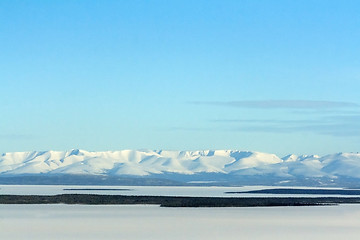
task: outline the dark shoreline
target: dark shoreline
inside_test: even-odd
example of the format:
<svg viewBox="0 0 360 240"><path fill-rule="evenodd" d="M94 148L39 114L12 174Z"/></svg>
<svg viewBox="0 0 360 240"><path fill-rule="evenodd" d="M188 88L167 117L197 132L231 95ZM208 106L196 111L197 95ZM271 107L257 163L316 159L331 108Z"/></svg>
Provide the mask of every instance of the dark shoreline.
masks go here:
<svg viewBox="0 0 360 240"><path fill-rule="evenodd" d="M158 205L162 207L255 207L290 206L309 206L326 205L349 204L360 204L360 198L356 197L287 197L283 198L271 197L267 198L261 197L232 198L212 197L188 197L166 196L137 196L115 195L78 194L62 194L60 195L47 196L35 195L0 195L0 204L72 204L95 205L137 205L141 204Z"/></svg>
<svg viewBox="0 0 360 240"><path fill-rule="evenodd" d="M298 194L302 195L306 194L317 195L359 195L360 198L360 190L346 189L307 189L285 188L273 188L271 189L252 190L250 191L234 191L224 192L227 194L281 194L279 195L284 194L294 195Z"/></svg>
<svg viewBox="0 0 360 240"><path fill-rule="evenodd" d="M65 188L62 190L67 191L131 191L134 189L126 189L110 188Z"/></svg>

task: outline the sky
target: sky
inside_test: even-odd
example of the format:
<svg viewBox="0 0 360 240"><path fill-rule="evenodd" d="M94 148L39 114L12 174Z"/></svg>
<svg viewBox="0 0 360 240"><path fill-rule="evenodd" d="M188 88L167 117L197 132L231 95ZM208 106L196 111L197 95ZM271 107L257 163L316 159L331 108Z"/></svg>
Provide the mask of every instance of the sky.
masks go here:
<svg viewBox="0 0 360 240"><path fill-rule="evenodd" d="M290 153L301 154L325 154L339 152L360 152L360 1L321 0L289 1L245 0L150 1L39 0L35 1L1 0L0 8L0 152L83 149L91 151L134 149L200 150L207 149L222 149L245 150L274 153L282 156Z"/></svg>

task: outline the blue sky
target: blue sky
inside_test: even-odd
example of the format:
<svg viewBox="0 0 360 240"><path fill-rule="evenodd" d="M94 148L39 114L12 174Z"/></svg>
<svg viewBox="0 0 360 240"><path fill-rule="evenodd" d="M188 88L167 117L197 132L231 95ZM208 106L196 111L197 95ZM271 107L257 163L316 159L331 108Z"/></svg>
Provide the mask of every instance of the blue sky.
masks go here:
<svg viewBox="0 0 360 240"><path fill-rule="evenodd" d="M0 5L0 152L80 148L88 150L153 149L187 150L202 149L233 149L263 151L284 155L288 153L305 154L323 154L337 152L360 151L360 26L360 1L262 1L258 0L244 1L73 1L29 1L1 0Z"/></svg>

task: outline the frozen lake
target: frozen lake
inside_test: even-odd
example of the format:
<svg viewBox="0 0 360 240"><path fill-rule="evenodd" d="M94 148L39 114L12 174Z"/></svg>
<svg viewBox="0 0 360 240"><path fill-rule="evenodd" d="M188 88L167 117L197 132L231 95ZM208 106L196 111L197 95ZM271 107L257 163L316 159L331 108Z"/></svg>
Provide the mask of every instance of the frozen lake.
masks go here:
<svg viewBox="0 0 360 240"><path fill-rule="evenodd" d="M134 205L130 206L47 205L0 205L0 239L35 239L39 240L46 239L124 239L128 240L137 239L171 240L176 239L224 239L228 240L249 239L266 240L291 239L337 240L341 239L354 240L359 238L360 232L360 205L321 206L311 207L279 207L247 208L161 208L157 206Z"/></svg>
<svg viewBox="0 0 360 240"><path fill-rule="evenodd" d="M0 205L0 239L108 239L152 239L156 240L169 239L255 239L259 240L266 239L309 239L323 240L340 239L358 239L360 232L360 205L355 205L292 207L224 208L163 208L153 205L97 205L69 205L59 204L57 205ZM140 186L96 186L12 185L0 185L0 194L33 195L52 195L70 193L113 194L167 196L246 197L251 196L271 196L284 197L288 195L259 194L224 194L228 191L245 191L272 188L268 186L222 187L162 187ZM83 189L98 189L93 191Z"/></svg>
<svg viewBox="0 0 360 240"><path fill-rule="evenodd" d="M95 194L130 195L138 195L161 196L180 196L203 197L284 197L295 196L293 195L259 194L225 194L225 192L234 192L255 190L275 188L299 188L316 189L318 188L300 187L284 187L262 186L225 187L214 187L178 186L177 187L171 186L85 186L53 185L0 185L0 195L10 194L11 195L43 195L72 194ZM324 197L328 196L333 197L344 197L344 195L314 195L304 194L302 195L295 195L299 197L303 196L306 197ZM85 190L87 189L97 189L95 190ZM348 197L357 197L355 196L345 196ZM333 189L341 189L339 188L330 188ZM63 190L65 189L73 189L71 190Z"/></svg>

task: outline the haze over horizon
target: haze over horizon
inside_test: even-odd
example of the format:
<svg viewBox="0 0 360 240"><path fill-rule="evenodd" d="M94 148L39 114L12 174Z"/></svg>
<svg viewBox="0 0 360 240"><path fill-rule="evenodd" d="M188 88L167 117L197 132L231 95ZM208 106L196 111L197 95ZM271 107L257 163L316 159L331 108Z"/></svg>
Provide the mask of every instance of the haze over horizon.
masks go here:
<svg viewBox="0 0 360 240"><path fill-rule="evenodd" d="M289 1L281 0L276 2L259 0L245 1L102 1L20 1L2 0L0 4L0 113L0 152L83 149L94 151L133 149L199 150L210 149L233 149L265 152L283 156L290 154L327 154L339 152L358 152L360 144L360 30L360 1Z"/></svg>

